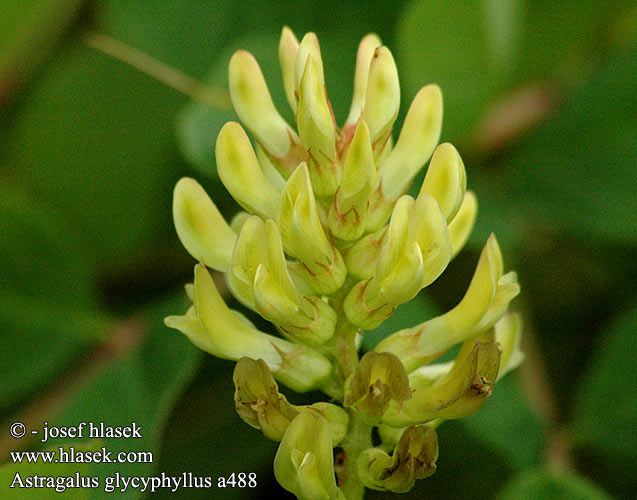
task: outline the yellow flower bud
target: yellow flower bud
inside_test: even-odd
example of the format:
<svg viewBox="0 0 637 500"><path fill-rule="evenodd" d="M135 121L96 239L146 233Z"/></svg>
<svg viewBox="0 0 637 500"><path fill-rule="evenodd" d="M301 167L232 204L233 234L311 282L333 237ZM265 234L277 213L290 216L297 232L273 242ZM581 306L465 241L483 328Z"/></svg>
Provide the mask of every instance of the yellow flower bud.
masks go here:
<svg viewBox="0 0 637 500"><path fill-rule="evenodd" d="M282 31L279 46L279 60L282 71L283 78L283 82L286 98L294 114L296 114L297 108L297 98L295 94L295 64L299 47L299 43L296 37L290 28L285 26Z"/></svg>
<svg viewBox="0 0 637 500"><path fill-rule="evenodd" d="M336 499L338 494L333 467L333 458L329 426L327 420L320 415L312 412L301 412L292 422L287 429L274 459L274 468L275 476L279 484L302 500L327 500Z"/></svg>
<svg viewBox="0 0 637 500"><path fill-rule="evenodd" d="M279 215L278 222L284 247L290 254L298 259L307 278L318 293L329 294L339 289L343 284L346 273L345 265L339 252L326 237L318 212L307 167L305 164L301 164L290 178L283 193Z"/></svg>
<svg viewBox="0 0 637 500"><path fill-rule="evenodd" d="M348 150L343 169L343 175L329 211L327 222L331 233L338 238L346 240L356 240L362 235L365 229L369 198L376 183L376 172L368 126L364 120L360 120Z"/></svg>
<svg viewBox="0 0 637 500"><path fill-rule="evenodd" d="M173 200L173 217L176 230L180 240L188 252L197 260L218 271L225 271L229 263L237 236L225 221L215 205L203 189L193 178L183 178L175 185Z"/></svg>
<svg viewBox="0 0 637 500"><path fill-rule="evenodd" d="M368 281L360 282L355 286L346 299L344 308L349 320L364 329L374 328L395 311L395 307L411 299L423 288L435 280L447 266L451 256L451 246L445 219L436 201L430 195L422 194L415 200L406 194L396 204L389 227L388 233L381 251L374 275Z"/></svg>
<svg viewBox="0 0 637 500"><path fill-rule="evenodd" d="M439 87L435 85L428 85L418 92L409 109L399 136L397 143L385 160L378 164L378 187L372 198L367 226L369 231L373 231L383 226L391 213L395 200L405 192L413 179L418 172L430 158L439 139L442 125L442 95Z"/></svg>
<svg viewBox="0 0 637 500"><path fill-rule="evenodd" d="M245 51L237 51L231 59L228 73L230 96L235 110L240 119L255 137L260 144L273 156L281 158L286 157L294 143L298 143L298 137L294 131L279 114L272 101L270 93L258 63L250 53Z"/></svg>
<svg viewBox="0 0 637 500"><path fill-rule="evenodd" d="M273 218L277 215L280 193L263 173L249 139L242 127L237 122L228 122L221 130L217 139L216 148L216 155L218 174L225 187L239 204L248 211L259 215L265 218Z"/></svg>
<svg viewBox="0 0 637 500"><path fill-rule="evenodd" d="M393 124L397 116L400 104L400 89L397 69L392 55L387 47L381 46L375 49L370 65L364 106L361 116L368 124L372 143L376 154L380 153L385 146L387 140L391 134Z"/></svg>
<svg viewBox="0 0 637 500"><path fill-rule="evenodd" d="M266 319L274 323L289 336L309 345L321 345L333 335L336 318L336 314L329 305L317 297L300 296L289 274L277 225L271 220L264 222L257 216L252 216L244 224L236 244L234 253L227 274L228 284L233 293L242 303L258 312Z"/></svg>
<svg viewBox="0 0 637 500"><path fill-rule="evenodd" d="M466 174L463 162L454 146L449 143L445 143L438 146L435 150L419 193L426 193L435 198L446 218L447 222L451 222L456 215L462 203L466 189Z"/></svg>
<svg viewBox="0 0 637 500"><path fill-rule="evenodd" d="M308 55L300 85L297 118L300 138L302 143L307 150L309 158L308 163L309 171L313 189L318 196L331 196L337 189L340 179L340 166L336 161L335 126L328 102L324 87L319 74L317 65L312 56Z"/></svg>
<svg viewBox="0 0 637 500"><path fill-rule="evenodd" d="M312 57L313 61L316 66L316 73L320 87L325 87L323 65L318 38L315 33L309 32L303 38L299 46L295 62L295 90L300 97L301 85L302 79L305 71L308 57Z"/></svg>
<svg viewBox="0 0 637 500"><path fill-rule="evenodd" d="M370 65L376 48L382 45L380 38L376 34L370 33L363 38L360 43L358 48L356 62L353 96L349 114L344 129L350 126L354 126L360 118L365 102L367 90Z"/></svg>
<svg viewBox="0 0 637 500"><path fill-rule="evenodd" d="M263 359L279 381L297 391L302 392L319 387L331 373L331 365L327 359L311 348L268 335L258 330L241 314L228 308L219 294L212 278L205 266L198 264L195 268L195 276L193 293L194 307L184 316L170 316L165 319L166 326L178 329L188 336L196 345L218 357L237 360L245 356L255 359Z"/></svg>
<svg viewBox="0 0 637 500"><path fill-rule="evenodd" d="M454 345L474 336L488 329L499 320L506 310L510 301L520 292L515 273L503 274L503 265L501 253L494 235L491 234L483 250L472 280L465 295L458 305L448 312L418 325L392 334L379 343L375 350L379 352L385 351L394 353L401 359L408 372L435 359Z"/></svg>

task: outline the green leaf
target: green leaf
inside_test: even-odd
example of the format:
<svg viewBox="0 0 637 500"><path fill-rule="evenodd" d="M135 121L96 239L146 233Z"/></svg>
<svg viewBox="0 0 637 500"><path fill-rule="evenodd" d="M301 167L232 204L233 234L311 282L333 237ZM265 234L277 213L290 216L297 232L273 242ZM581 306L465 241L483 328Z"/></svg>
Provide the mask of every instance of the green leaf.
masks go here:
<svg viewBox="0 0 637 500"><path fill-rule="evenodd" d="M63 493L65 500L84 500L89 498L90 489L81 487L81 477L87 482L91 476L91 467L89 463L34 463L28 463L25 457L21 463L10 462L0 466L0 493L5 498L20 498L20 500L58 500ZM71 446L78 452L89 452L101 450L101 443L97 441L86 443L71 442L64 446L68 454ZM47 479L42 487L27 486L29 482L35 481L36 476ZM58 447L46 449L57 452ZM51 486L47 486L48 482L52 482ZM70 482L73 486L67 488ZM56 482L61 484L56 487Z"/></svg>
<svg viewBox="0 0 637 500"><path fill-rule="evenodd" d="M183 298L164 301L145 313L140 321L143 331L136 334L147 335L146 340L132 352L96 374L68 403L62 412L50 423L60 426L76 425L81 422L104 423L111 426L130 426L133 421L141 428L142 439L103 439L104 446L115 455L121 451L148 451L153 453L153 463L95 464L91 469L91 473L100 477L102 487L106 476L113 476L117 472L126 476L151 476L159 460L159 452L164 426L173 406L198 367L201 353L183 336L168 330L162 322L166 315L180 311L186 307ZM118 498L140 498L139 490L131 488L118 494ZM92 490L90 498L105 498L103 490Z"/></svg>
<svg viewBox="0 0 637 500"><path fill-rule="evenodd" d="M545 443L544 429L538 417L530 408L522 393L517 372L509 375L497 382L493 394L487 401L482 409L474 415L460 420L470 434L502 455L515 469L539 463Z"/></svg>
<svg viewBox="0 0 637 500"><path fill-rule="evenodd" d="M635 411L637 404L637 391L633 380L634 372L634 361L637 357L637 307L633 307L614 320L597 346L597 351L587 371L580 384L575 402L573 429L575 439L581 445L592 446L607 455L619 457L624 461L631 459L634 465L637 461L637 450L634 445L634 432L637 427L637 415Z"/></svg>
<svg viewBox="0 0 637 500"><path fill-rule="evenodd" d="M0 102L8 95L41 60L73 18L82 4L82 0L4 0L0 8Z"/></svg>
<svg viewBox="0 0 637 500"><path fill-rule="evenodd" d="M581 476L564 472L558 474L536 469L528 469L519 473L513 479L497 496L497 500L534 500L538 499L547 500L610 500L611 497L589 480Z"/></svg>
<svg viewBox="0 0 637 500"><path fill-rule="evenodd" d="M371 351L382 340L389 335L402 329L412 327L419 323L423 322L439 314L439 310L429 298L423 293L421 293L412 300L399 306L393 314L378 327L371 331L363 332L362 349L366 351Z"/></svg>
<svg viewBox="0 0 637 500"><path fill-rule="evenodd" d="M507 63L514 48L520 23L517 2L502 2L486 1L481 4L459 0L440 2L422 0L409 4L402 13L397 28L397 45L394 50L401 79L403 101L406 106L421 87L430 83L436 83L442 88L445 111L442 133L442 141L456 141L466 135L475 125L489 100L505 87L510 69ZM497 10L498 15L492 23L490 12Z"/></svg>
<svg viewBox="0 0 637 500"><path fill-rule="evenodd" d="M637 74L629 69L637 63L637 44L612 53L590 76L586 81L574 89L557 116L522 139L499 164L490 166L489 171L468 173L472 187L478 194L480 208L475 233L482 234L488 230L494 230L500 239L516 242L529 231L537 232L537 226L545 226L574 233L584 237L596 237L631 246L637 239L637 227L634 223L634 190L626 187L637 185L637 171L631 161L637 136L637 119L626 108L626 103L637 101Z"/></svg>
<svg viewBox="0 0 637 500"><path fill-rule="evenodd" d="M601 54L604 47L604 39L610 35L610 27L629 7L619 0L598 0L583 2L576 0L564 0L557 2L546 0L525 1L524 12L525 21L522 27L518 56L514 62L517 78L527 80L544 79L551 74L568 80L580 76L593 59Z"/></svg>
<svg viewBox="0 0 637 500"><path fill-rule="evenodd" d="M171 117L182 98L145 76L89 48L67 46L50 64L46 76L36 84L8 137L7 164L12 176L67 218L88 246L95 265L107 267L139 259L140 255L151 253L160 236L171 232L169 195L178 172L173 172L171 153Z"/></svg>
<svg viewBox="0 0 637 500"><path fill-rule="evenodd" d="M2 339L5 356L0 357L0 408L5 408L47 380L86 346L97 341L110 323L108 315L98 313L97 302L91 282L88 252L76 231L58 213L26 193L13 183L6 183L0 187L0 259L2 263L0 269L0 322L3 326Z"/></svg>

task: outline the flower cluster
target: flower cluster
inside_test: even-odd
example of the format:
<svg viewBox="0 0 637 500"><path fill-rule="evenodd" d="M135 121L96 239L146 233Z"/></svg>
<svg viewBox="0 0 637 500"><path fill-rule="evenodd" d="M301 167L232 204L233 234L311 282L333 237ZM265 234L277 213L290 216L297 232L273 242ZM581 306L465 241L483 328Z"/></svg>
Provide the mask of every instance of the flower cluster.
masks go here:
<svg viewBox="0 0 637 500"><path fill-rule="evenodd" d="M388 336L359 360L358 347L365 330L373 330L438 277L467 241L477 214L476 196L466 189L465 166L452 144L438 144L442 119L442 95L436 85L424 86L413 100L395 144L392 131L401 100L395 59L375 34L366 35L358 48L352 105L344 126L338 128L325 87L318 37L308 32L300 43L288 28L284 28L278 48L285 93L296 119L296 131L278 114L256 59L246 51L235 52L229 66L230 95L238 117L254 139L254 146L241 124L227 122L218 135L215 154L220 180L243 209L228 225L198 182L184 177L175 187L173 209L176 230L185 248L197 261L193 283L185 288L192 305L185 315L166 317L166 324L183 332L195 345L216 356L238 361L234 374L236 410L244 421L281 443L273 464L278 482L301 499L361 499L365 488L403 492L435 471L438 448L435 427L444 420L466 416L480 409L497 379L521 363L519 316L507 312L509 303L519 292L516 274L504 273L501 253L494 235L488 238L465 296L450 312ZM275 325L278 335L262 332L244 315L227 307L208 269L224 272L228 289L237 300ZM279 391L277 381L298 392L321 389L332 401L294 407ZM404 194L417 174L429 160L428 169L417 198ZM456 344L462 344L454 362L430 364ZM371 434L376 426L383 442L379 447L372 447ZM334 447L339 458L335 469Z"/></svg>

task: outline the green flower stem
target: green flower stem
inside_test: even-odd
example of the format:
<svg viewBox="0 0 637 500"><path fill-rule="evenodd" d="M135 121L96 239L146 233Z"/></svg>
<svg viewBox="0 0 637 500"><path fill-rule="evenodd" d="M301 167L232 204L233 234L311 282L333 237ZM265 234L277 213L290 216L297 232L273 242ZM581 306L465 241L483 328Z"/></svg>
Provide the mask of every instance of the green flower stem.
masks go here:
<svg viewBox="0 0 637 500"><path fill-rule="evenodd" d="M344 384L347 379L357 368L359 361L358 352L356 346L356 335L360 332L359 328L349 322L343 310L343 303L345 298L351 287L346 284L338 295L330 300L330 304L337 314L337 320L333 337L319 350L330 357L333 361L334 365L331 378L322 389L326 393L332 397L342 402L344 395Z"/></svg>
<svg viewBox="0 0 637 500"><path fill-rule="evenodd" d="M343 292L331 300L331 305L337 313L336 331L333 338L328 342L329 346L326 346L334 360L334 369L331 382L324 390L329 393L329 389L334 388L338 391L337 398L342 402L344 395L344 384L348 377L354 373L359 363L359 357L356 345L356 335L360 332L359 328L349 322L343 310L343 302L352 286L343 286ZM345 459L339 475L339 485L344 495L347 500L362 500L364 496L364 486L359 480L357 468L357 460L362 451L372 446L371 434L372 428L368 418L353 410L347 409L350 417L347 433L341 444Z"/></svg>
<svg viewBox="0 0 637 500"><path fill-rule="evenodd" d="M350 417L349 425L346 436L341 444L344 455L344 461L339 479L339 487L347 500L361 500L364 498L365 488L358 476L357 463L358 458L362 452L372 446L372 441L371 436L372 426L368 418L356 411L348 410Z"/></svg>

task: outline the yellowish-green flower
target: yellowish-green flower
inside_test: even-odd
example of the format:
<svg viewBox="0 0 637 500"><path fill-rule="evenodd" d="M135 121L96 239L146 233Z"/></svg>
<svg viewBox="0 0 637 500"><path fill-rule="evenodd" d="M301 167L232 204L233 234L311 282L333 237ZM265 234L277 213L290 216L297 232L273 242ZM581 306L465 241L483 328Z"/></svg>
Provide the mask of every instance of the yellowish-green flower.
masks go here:
<svg viewBox="0 0 637 500"><path fill-rule="evenodd" d="M437 279L466 243L475 222L478 207L475 193L468 191L465 164L452 144L438 144L442 121L442 91L435 85L426 85L415 95L399 134L392 129L400 107L400 85L394 57L374 33L364 37L358 49L351 108L343 126L336 124L327 92L319 40L310 32L299 42L290 29L283 28L279 49L285 96L295 116L295 127L287 123L277 111L256 59L243 50L231 57L229 72L230 95L241 124L230 122L221 129L216 144L217 169L223 185L244 210L228 224L195 179L183 178L174 191L173 214L178 237L196 262L193 284L185 286L192 305L184 315L166 317L166 324L185 333L197 346L216 356L238 361L234 374L236 410L244 421L280 443L274 466L277 481L301 500L362 499L365 488L403 492L435 471L438 448L435 428L445 420L459 418L478 411L494 389L496 381L523 361L520 345L522 325L519 315L508 312L509 303L520 292L515 272L506 272L495 235L488 238L464 298L449 312L390 335L359 360L360 337L390 317L395 310ZM229 292L244 306L274 324L271 332L259 331L244 314L227 307L209 269L224 274ZM298 392L321 390L330 398L310 405L295 405L279 392L277 381ZM430 162L416 198L405 194L417 173ZM455 360L448 363L431 363L457 344L462 344ZM372 428L377 427L383 443L372 447ZM333 447L343 448L335 470Z"/></svg>

